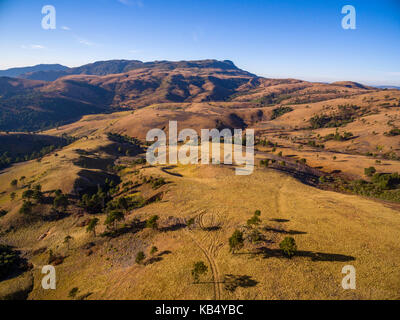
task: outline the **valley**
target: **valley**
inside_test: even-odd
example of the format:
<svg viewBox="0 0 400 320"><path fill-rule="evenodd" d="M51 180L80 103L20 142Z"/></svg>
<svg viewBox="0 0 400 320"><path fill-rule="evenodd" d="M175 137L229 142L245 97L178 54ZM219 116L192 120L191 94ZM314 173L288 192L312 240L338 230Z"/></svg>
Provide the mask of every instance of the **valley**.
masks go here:
<svg viewBox="0 0 400 320"><path fill-rule="evenodd" d="M208 299L212 300L339 299L399 299L400 231L400 90L380 89L346 81L327 84L291 79L270 79L259 77L238 68L230 61L197 61L141 63L136 61L111 62L58 71L63 75L49 81L34 73L18 78L0 78L0 153L19 161L5 161L0 177L0 244L14 250L13 271L7 271L0 281L0 299L21 297L25 299ZM237 164L201 165L150 165L145 161L147 147L146 133L155 127L169 133L169 121L178 121L178 131L189 127L199 134L201 129L255 129L255 169L250 176L236 176ZM57 273L57 290L43 290L41 267L53 264ZM342 267L353 264L357 271L357 290L344 290L342 286ZM294 238L296 245L293 256L287 254L282 245L286 238Z"/></svg>

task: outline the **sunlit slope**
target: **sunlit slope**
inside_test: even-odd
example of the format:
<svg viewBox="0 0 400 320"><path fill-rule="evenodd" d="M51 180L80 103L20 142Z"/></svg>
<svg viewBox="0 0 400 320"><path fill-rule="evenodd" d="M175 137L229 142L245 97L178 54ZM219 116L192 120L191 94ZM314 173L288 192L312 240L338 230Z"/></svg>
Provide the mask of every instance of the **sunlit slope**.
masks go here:
<svg viewBox="0 0 400 320"><path fill-rule="evenodd" d="M85 233L84 228L76 226L72 217L51 225L51 237L46 238L36 245L65 251L62 241L67 232L75 239L64 263L56 267L58 278L57 291L45 291L40 288L41 276L39 268L45 262L46 254L35 256L32 260L35 265L35 285L29 299L67 299L71 288L78 287L80 293L90 299L307 299L399 299L400 251L398 246L400 219L399 212L376 202L352 196L318 190L304 185L285 175L269 170L257 170L253 175L246 177L234 175L234 171L225 167L192 167L175 168L162 171L158 168L141 169L142 174L165 176L171 183L163 187L164 198L160 201L130 213L125 222L135 218L143 220L155 214L160 215L160 228L173 218L177 227L157 231L146 229L133 233L127 233L110 240L97 238ZM235 254L229 253L228 239L235 229L245 225L256 209L261 209L262 224L266 241L256 246L247 246ZM293 236L298 244L299 255L291 259L283 258L278 250L280 241L287 235ZM357 272L357 290L344 291L341 285L343 276L341 270L346 265L353 265ZM135 264L135 255L140 251L148 252L153 245L157 246L161 255L152 263L144 266ZM193 284L191 272L194 262L202 260L209 266L209 272L199 284ZM233 292L225 290L224 280L228 274L245 279ZM191 231L179 223L196 216L196 227ZM31 240L36 239L44 231L40 228L31 230ZM84 245L94 241L93 253L88 256ZM124 179L134 178L127 174Z"/></svg>

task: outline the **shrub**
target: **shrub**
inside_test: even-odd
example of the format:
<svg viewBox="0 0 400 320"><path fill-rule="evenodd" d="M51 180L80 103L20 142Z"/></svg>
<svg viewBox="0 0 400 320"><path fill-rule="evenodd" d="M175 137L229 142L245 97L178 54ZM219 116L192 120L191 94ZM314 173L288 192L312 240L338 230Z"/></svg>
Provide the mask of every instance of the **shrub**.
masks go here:
<svg viewBox="0 0 400 320"><path fill-rule="evenodd" d="M2 209L0 209L0 217L5 216L8 212L6 210Z"/></svg>
<svg viewBox="0 0 400 320"><path fill-rule="evenodd" d="M296 254L297 250L297 246L294 238L290 237L285 237L285 239L279 244L280 248L286 256L290 258Z"/></svg>
<svg viewBox="0 0 400 320"><path fill-rule="evenodd" d="M143 262L146 257L143 251L141 251L136 255L135 262L138 264L142 264Z"/></svg>
<svg viewBox="0 0 400 320"><path fill-rule="evenodd" d="M150 255L154 255L157 251L158 253L158 248L155 246L153 246L150 251Z"/></svg>
<svg viewBox="0 0 400 320"><path fill-rule="evenodd" d="M191 272L195 283L198 283L200 278L200 275L206 274L208 272L208 268L203 261L200 261L195 263L193 268Z"/></svg>
<svg viewBox="0 0 400 320"><path fill-rule="evenodd" d="M235 253L235 251L240 250L243 246L244 245L243 232L239 231L240 230L235 230L232 235L229 239L230 252Z"/></svg>
<svg viewBox="0 0 400 320"><path fill-rule="evenodd" d="M28 215L32 213L33 205L34 204L30 201L24 201L19 211L19 213L26 215Z"/></svg>
<svg viewBox="0 0 400 320"><path fill-rule="evenodd" d="M69 204L69 201L67 196L63 194L58 194L54 199L53 204L55 208L57 208L62 207L65 211Z"/></svg>
<svg viewBox="0 0 400 320"><path fill-rule="evenodd" d="M19 264L20 260L18 253L10 248L10 247L4 245L0 245L0 280L1 280L7 276L17 268Z"/></svg>
<svg viewBox="0 0 400 320"><path fill-rule="evenodd" d="M156 215L153 216L146 221L146 226L147 228L156 229L158 228L158 223L159 217Z"/></svg>
<svg viewBox="0 0 400 320"><path fill-rule="evenodd" d="M365 168L364 171L365 175L371 177L376 173L376 169L373 167L368 167L370 168Z"/></svg>

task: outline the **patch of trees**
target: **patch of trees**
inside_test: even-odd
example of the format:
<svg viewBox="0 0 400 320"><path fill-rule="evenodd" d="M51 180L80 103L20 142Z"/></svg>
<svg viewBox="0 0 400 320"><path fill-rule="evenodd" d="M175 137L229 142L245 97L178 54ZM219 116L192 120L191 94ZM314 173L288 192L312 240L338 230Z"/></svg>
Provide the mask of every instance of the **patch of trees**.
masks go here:
<svg viewBox="0 0 400 320"><path fill-rule="evenodd" d="M335 133L333 133L329 134L323 137L324 141L328 141L332 140L339 141L346 141L350 139L354 136L353 133L349 132L346 132L346 131L342 134L339 133L337 128Z"/></svg>
<svg viewBox="0 0 400 320"><path fill-rule="evenodd" d="M2 209L0 209L0 217L1 217L5 216L8 212L6 210Z"/></svg>
<svg viewBox="0 0 400 320"><path fill-rule="evenodd" d="M293 108L292 108L288 106L283 106L281 107L280 107L273 109L271 118L272 120L277 118L285 114L293 111Z"/></svg>
<svg viewBox="0 0 400 320"><path fill-rule="evenodd" d="M0 99L0 131L12 131L29 132L48 129L69 123L86 114L94 114L104 112L104 108L97 106L99 105L79 101L62 97L50 97L45 94L31 90L27 90L22 93L19 93L12 96Z"/></svg>
<svg viewBox="0 0 400 320"><path fill-rule="evenodd" d="M389 137L396 136L400 135L400 129L398 128L394 128L392 129L388 132L383 133L387 136L391 136Z"/></svg>
<svg viewBox="0 0 400 320"><path fill-rule="evenodd" d="M375 173L374 169L374 167L366 168L366 175L371 176L371 181L367 181L362 179L351 181L347 181L338 177L334 181L334 187L342 191L345 191L364 196L376 198L396 202L400 202L400 175L397 173Z"/></svg>
<svg viewBox="0 0 400 320"><path fill-rule="evenodd" d="M309 121L312 129L340 127L352 122L358 117L364 114L360 107L355 105L338 105L338 111L330 114L320 115L316 115L312 117Z"/></svg>
<svg viewBox="0 0 400 320"><path fill-rule="evenodd" d="M19 153L12 152L13 145L9 146L10 151L7 151L0 154L0 169L6 168L8 166L12 164L41 158L48 154L52 153L53 151L63 147L71 143L77 139L64 134L59 142L54 144L49 144L44 142L36 141L32 142L30 148L32 151L24 153L19 152Z"/></svg>
<svg viewBox="0 0 400 320"><path fill-rule="evenodd" d="M3 245L0 245L0 280L2 280L12 273L13 272L15 272L18 268L21 262L21 260L17 251L14 251L11 247Z"/></svg>
<svg viewBox="0 0 400 320"><path fill-rule="evenodd" d="M273 105L281 103L283 101L291 98L291 96L287 94L280 94L272 92L272 93L269 94L257 99L253 101L255 103L260 107Z"/></svg>
<svg viewBox="0 0 400 320"><path fill-rule="evenodd" d="M122 135L115 133L108 132L107 135L110 140L115 142L122 143L126 143L135 146L140 146L141 143L140 140L134 137L131 137L127 135Z"/></svg>

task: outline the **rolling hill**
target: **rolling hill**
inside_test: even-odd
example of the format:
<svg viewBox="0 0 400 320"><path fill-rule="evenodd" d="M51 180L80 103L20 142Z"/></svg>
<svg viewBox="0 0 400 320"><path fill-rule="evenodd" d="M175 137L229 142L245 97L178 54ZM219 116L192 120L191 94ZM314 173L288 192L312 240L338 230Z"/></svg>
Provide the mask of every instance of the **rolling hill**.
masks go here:
<svg viewBox="0 0 400 320"><path fill-rule="evenodd" d="M238 68L230 61L165 62L115 61L95 63L50 81L32 80L38 73L25 78L0 77L0 129L11 131L0 134L0 152L7 157L20 157L17 163L8 163L0 172L0 256L12 257L0 271L0 299L227 299L399 299L400 177L400 90L383 90L348 81L329 84L308 82L295 79L270 79L259 77ZM154 128L167 129L170 120L178 120L178 130L189 128L199 132L203 128L255 129L255 170L251 176L235 176L238 164L194 165L149 165L144 159L148 144L145 140L147 132ZM57 272L57 290L41 290L41 266L54 264ZM353 264L357 271L357 290L344 290L341 285L342 267ZM294 239L298 248L290 259L280 247L286 237ZM208 269L198 284L192 276L193 265L201 260ZM232 252L230 239L236 231L243 233L243 246ZM13 132L18 130L41 130L40 134ZM256 210L261 210L258 220L254 218ZM35 157L21 157L34 152ZM87 228L96 221L94 230Z"/></svg>

